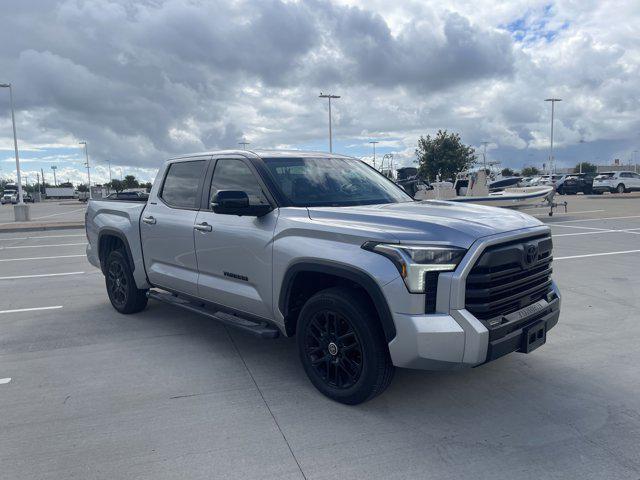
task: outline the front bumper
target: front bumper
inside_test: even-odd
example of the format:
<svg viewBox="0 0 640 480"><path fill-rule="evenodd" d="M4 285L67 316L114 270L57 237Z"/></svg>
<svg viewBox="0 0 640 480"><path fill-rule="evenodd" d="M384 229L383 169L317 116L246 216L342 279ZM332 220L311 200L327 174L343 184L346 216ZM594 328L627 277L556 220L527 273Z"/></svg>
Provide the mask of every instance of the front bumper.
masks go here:
<svg viewBox="0 0 640 480"><path fill-rule="evenodd" d="M534 326L543 326L545 334L557 324L559 317L561 300L555 282L547 300L540 301L508 316L509 318L498 327L490 327L476 318L466 309L452 310L450 314L413 315L407 314L394 314L396 329L396 337L388 344L393 364L399 367L432 370L449 370L473 367L494 360L512 352L527 352L529 339L526 333Z"/></svg>

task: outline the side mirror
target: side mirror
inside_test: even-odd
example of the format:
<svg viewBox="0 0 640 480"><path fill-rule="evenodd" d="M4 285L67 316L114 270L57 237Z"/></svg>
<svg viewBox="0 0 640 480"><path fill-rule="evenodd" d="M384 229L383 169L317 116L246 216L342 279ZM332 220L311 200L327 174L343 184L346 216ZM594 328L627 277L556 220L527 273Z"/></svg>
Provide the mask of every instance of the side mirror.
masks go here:
<svg viewBox="0 0 640 480"><path fill-rule="evenodd" d="M273 208L269 205L250 205L247 193L243 191L223 190L217 193L211 204L214 213L220 214L246 216L253 216L260 217L269 213Z"/></svg>

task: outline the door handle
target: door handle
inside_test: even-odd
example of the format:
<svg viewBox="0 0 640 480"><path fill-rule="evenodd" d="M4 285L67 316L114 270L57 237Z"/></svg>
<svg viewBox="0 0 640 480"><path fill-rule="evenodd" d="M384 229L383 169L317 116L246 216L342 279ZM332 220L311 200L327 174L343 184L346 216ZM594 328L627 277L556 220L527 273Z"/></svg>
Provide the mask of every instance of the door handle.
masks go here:
<svg viewBox="0 0 640 480"><path fill-rule="evenodd" d="M196 224L194 225L194 229L201 232L211 232L213 227L206 222L202 222L204 223Z"/></svg>
<svg viewBox="0 0 640 480"><path fill-rule="evenodd" d="M142 220L144 223L149 224L151 225L156 224L156 219L152 216L145 216L147 217L143 217Z"/></svg>

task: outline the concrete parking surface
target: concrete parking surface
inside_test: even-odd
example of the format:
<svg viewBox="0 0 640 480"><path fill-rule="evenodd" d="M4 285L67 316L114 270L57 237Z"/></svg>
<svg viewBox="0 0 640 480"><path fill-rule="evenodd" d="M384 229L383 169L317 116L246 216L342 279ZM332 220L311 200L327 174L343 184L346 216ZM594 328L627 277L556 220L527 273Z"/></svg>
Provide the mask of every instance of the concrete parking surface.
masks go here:
<svg viewBox="0 0 640 480"><path fill-rule="evenodd" d="M29 203L32 221L42 222L81 221L84 219L84 213L86 209L86 203L82 203L77 200L48 200L40 203ZM0 205L0 225L10 224L14 224L14 212L13 205L10 204Z"/></svg>
<svg viewBox="0 0 640 480"><path fill-rule="evenodd" d="M151 301L146 311L132 316L117 315L108 302L101 273L88 264L84 256L86 238L82 230L0 234L0 479L78 479L347 478L511 479L515 478L640 479L640 273L640 197L567 197L570 212L549 218L543 210L532 212L551 226L554 236L554 274L564 296L560 322L549 334L547 344L529 355L513 354L474 370L440 373L400 370L386 394L356 408L337 404L320 395L309 383L297 359L294 339L258 340L192 314Z"/></svg>

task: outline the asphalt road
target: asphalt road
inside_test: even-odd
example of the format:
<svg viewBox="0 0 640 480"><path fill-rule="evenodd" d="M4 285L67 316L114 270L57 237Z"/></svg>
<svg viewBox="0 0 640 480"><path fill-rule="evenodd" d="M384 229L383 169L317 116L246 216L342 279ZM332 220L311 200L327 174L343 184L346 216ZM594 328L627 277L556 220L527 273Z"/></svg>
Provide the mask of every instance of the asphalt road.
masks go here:
<svg viewBox="0 0 640 480"><path fill-rule="evenodd" d="M0 479L101 479L324 478L535 479L640 479L640 320L640 198L570 198L570 212L549 217L541 210L538 217L553 226L555 252L554 274L564 295L560 322L549 334L547 344L529 355L513 354L474 370L438 373L400 370L387 393L357 408L340 405L321 396L308 382L298 361L293 339L257 340L195 315L151 301L146 311L132 316L117 315L108 302L101 274L84 260L84 232L75 230L0 234Z"/></svg>

